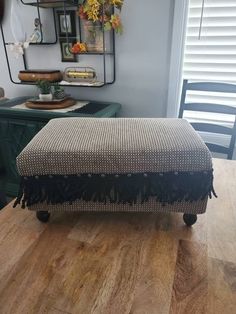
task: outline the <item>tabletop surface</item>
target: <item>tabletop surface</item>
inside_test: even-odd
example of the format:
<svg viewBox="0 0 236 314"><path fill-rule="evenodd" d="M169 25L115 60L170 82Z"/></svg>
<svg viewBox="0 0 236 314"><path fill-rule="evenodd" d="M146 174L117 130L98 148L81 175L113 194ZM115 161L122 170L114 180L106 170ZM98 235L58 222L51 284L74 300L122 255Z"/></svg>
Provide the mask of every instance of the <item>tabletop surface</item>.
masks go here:
<svg viewBox="0 0 236 314"><path fill-rule="evenodd" d="M4 100L0 100L0 117L9 116L14 116L15 118L20 117L18 118L25 117L32 118L36 117L45 118L43 117L51 118L63 116L72 116L81 117L79 116L88 117L102 117L111 116L119 112L121 108L121 104L113 102L94 101L86 100L82 100L80 101L89 103L95 107L98 106L98 109L101 104L107 105L106 107L100 110L100 109L95 113L91 114L81 113L71 111L67 112L54 112L53 110L27 109L23 109L15 108L15 106L20 105L24 103L32 97L26 96L21 97L17 97L12 99Z"/></svg>
<svg viewBox="0 0 236 314"><path fill-rule="evenodd" d="M2 313L103 313L145 313L149 314L186 313L236 313L236 161L214 159L215 187L218 197L209 200L206 214L198 216L198 222L191 228L185 227L180 214L170 213L64 213L52 214L49 224L42 224L35 218L35 213L18 208L12 209L12 203L0 212L0 307Z"/></svg>

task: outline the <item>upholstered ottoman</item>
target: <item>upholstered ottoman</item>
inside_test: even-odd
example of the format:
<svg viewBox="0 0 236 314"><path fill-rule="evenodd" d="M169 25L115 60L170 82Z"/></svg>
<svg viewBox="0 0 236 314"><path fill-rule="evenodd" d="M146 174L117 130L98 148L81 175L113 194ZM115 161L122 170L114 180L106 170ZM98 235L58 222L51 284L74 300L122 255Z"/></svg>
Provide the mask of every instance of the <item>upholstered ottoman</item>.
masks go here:
<svg viewBox="0 0 236 314"><path fill-rule="evenodd" d="M199 136L185 119L157 119L123 118L118 119L106 118L64 118L51 120L35 137L26 147L17 158L18 171L21 177L21 184L18 197L15 203L37 212L38 220L47 221L51 212L60 210L67 211L89 211L148 212L155 211L180 212L184 213L184 220L187 225L193 225L197 219L197 214L205 213L208 198L214 192L211 154Z"/></svg>

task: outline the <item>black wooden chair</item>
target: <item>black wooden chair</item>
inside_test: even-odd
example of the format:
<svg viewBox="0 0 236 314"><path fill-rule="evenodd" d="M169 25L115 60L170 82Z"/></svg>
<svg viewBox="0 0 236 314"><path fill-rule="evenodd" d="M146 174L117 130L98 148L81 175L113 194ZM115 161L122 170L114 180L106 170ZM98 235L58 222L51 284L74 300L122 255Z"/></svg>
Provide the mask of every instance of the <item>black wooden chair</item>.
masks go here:
<svg viewBox="0 0 236 314"><path fill-rule="evenodd" d="M228 105L224 105L209 103L186 103L186 96L188 91L220 92L221 93L236 93L236 85L224 83L202 82L197 82L191 83L184 79L183 84L182 92L179 115L179 118L183 118L184 111L191 111L213 113L228 115L234 115L234 123L232 123L232 127L228 127L216 124L216 123L195 122L191 123L196 131L211 133L228 135L230 138L229 145L227 146L211 143L206 143L210 151L227 155L227 159L232 159L235 145L236 137L236 103L234 107Z"/></svg>

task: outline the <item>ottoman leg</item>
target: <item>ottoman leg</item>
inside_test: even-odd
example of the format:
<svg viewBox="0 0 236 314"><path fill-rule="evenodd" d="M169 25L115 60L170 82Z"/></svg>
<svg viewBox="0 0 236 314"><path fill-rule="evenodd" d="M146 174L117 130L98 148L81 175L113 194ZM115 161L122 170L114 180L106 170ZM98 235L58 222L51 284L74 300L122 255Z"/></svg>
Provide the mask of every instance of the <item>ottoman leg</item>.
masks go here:
<svg viewBox="0 0 236 314"><path fill-rule="evenodd" d="M186 212L183 216L183 219L185 223L188 227L192 226L197 220L197 215L195 214L186 214Z"/></svg>
<svg viewBox="0 0 236 314"><path fill-rule="evenodd" d="M36 218L37 216L38 220L44 223L48 222L48 221L50 217L50 213L47 211L37 211L36 214Z"/></svg>

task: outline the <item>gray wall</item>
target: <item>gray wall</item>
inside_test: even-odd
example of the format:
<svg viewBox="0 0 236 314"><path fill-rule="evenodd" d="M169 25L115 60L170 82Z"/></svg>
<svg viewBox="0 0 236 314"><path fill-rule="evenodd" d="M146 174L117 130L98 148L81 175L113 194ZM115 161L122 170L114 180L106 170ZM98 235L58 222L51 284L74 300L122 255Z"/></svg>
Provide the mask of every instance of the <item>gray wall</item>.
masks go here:
<svg viewBox="0 0 236 314"><path fill-rule="evenodd" d="M125 0L125 2L122 14L125 30L123 36L117 36L117 80L115 84L111 86L104 87L100 89L84 88L68 88L68 92L77 98L95 100L102 100L120 102L122 106L121 116L144 117L165 117L166 111L168 81L172 27L174 6L174 0ZM60 67L61 70L66 67L66 64L59 63L60 57L59 46L52 46L48 48L36 47L30 47L28 54L31 60L29 64L31 68L47 67L54 68ZM0 86L4 87L8 98L20 95L36 94L36 89L32 87L14 85L10 82L5 61L5 57L1 39L0 42ZM35 14L32 8L28 8L24 10L25 17L31 16L30 26L31 25ZM16 61L12 59L16 72L21 69L21 65L17 65ZM6 1L9 7L10 1ZM45 21L44 26L49 22ZM9 17L7 15L6 23ZM7 27L9 31L9 23Z"/></svg>

